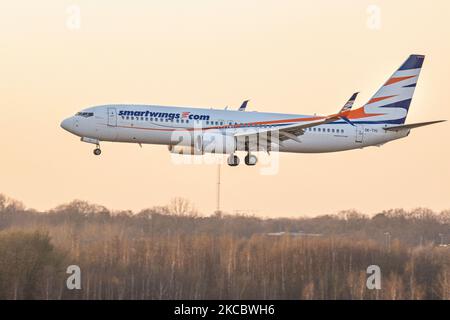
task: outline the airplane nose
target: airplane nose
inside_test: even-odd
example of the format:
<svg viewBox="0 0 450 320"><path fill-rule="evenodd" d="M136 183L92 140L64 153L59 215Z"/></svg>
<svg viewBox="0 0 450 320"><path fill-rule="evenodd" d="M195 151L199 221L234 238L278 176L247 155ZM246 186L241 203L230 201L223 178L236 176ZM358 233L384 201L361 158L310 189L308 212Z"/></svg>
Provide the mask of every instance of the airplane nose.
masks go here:
<svg viewBox="0 0 450 320"><path fill-rule="evenodd" d="M73 119L71 118L67 118L63 120L60 125L62 128L70 132L72 128L73 124Z"/></svg>

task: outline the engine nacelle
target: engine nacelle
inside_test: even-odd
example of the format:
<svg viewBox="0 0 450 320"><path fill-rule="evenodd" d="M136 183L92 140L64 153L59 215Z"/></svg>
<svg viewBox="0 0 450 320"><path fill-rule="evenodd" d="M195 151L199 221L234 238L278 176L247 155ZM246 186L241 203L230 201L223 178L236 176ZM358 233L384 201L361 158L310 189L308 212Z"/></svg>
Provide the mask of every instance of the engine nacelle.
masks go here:
<svg viewBox="0 0 450 320"><path fill-rule="evenodd" d="M234 136L219 134L221 133L209 133L207 132L202 135L195 136L194 147L196 150L200 150L204 153L212 153L231 154L236 151L236 140Z"/></svg>
<svg viewBox="0 0 450 320"><path fill-rule="evenodd" d="M201 155L204 153L200 150L196 150L196 148L192 146L187 146L173 145L169 145L168 148L171 153L183 155Z"/></svg>

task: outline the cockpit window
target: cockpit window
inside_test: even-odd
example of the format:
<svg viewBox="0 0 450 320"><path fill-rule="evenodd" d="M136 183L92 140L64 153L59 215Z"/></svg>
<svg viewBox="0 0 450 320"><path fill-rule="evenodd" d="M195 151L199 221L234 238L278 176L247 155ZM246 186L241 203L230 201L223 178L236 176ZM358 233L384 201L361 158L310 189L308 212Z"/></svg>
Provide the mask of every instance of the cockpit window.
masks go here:
<svg viewBox="0 0 450 320"><path fill-rule="evenodd" d="M77 115L75 116L81 116L86 118L91 117L95 114L92 112L79 112L75 114Z"/></svg>

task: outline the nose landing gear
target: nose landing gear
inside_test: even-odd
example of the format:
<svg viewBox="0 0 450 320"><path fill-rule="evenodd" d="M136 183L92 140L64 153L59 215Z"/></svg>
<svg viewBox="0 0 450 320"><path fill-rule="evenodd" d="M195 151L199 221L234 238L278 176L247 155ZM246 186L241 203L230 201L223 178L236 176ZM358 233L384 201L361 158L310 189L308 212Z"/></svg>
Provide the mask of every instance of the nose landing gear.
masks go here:
<svg viewBox="0 0 450 320"><path fill-rule="evenodd" d="M94 144L96 145L96 147L93 151L94 155L99 156L101 153L100 145L100 141L98 139L86 137L82 137L80 140L87 143Z"/></svg>
<svg viewBox="0 0 450 320"><path fill-rule="evenodd" d="M94 149L93 153L95 154L93 155L99 156L101 154L101 150L99 145L97 145L96 149Z"/></svg>

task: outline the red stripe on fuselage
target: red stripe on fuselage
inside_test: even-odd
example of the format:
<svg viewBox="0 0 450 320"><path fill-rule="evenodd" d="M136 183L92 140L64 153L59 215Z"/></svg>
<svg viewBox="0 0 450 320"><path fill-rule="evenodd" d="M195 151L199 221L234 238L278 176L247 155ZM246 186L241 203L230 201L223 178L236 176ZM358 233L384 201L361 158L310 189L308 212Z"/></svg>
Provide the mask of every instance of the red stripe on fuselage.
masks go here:
<svg viewBox="0 0 450 320"><path fill-rule="evenodd" d="M312 117L297 118L276 120L266 121L250 122L241 124L234 124L228 125L198 128L202 130L220 129L233 128L238 128L255 126L262 125L268 125L288 123L295 122L305 122L323 119L327 117L321 116L310 116ZM385 114L366 114L363 107L357 109L344 112L341 114L346 116L351 119L355 119L371 117L382 115ZM117 127L123 128L148 130L159 131L166 131L185 130L190 131L195 130L195 128L189 127L164 129L143 127L133 126L122 126L118 125Z"/></svg>

